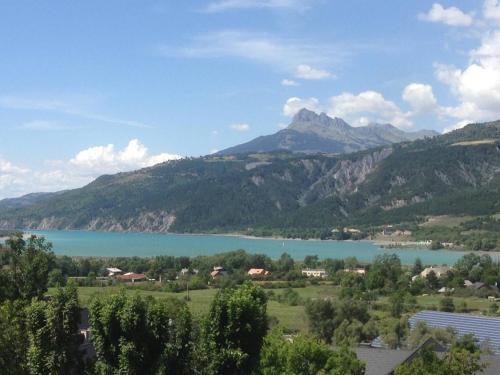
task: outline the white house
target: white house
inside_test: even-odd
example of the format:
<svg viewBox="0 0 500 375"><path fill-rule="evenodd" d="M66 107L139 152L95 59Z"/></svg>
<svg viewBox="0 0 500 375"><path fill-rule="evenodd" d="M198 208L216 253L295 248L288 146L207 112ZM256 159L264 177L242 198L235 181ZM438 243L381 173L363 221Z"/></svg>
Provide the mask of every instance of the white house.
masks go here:
<svg viewBox="0 0 500 375"><path fill-rule="evenodd" d="M120 269L112 267L108 268L105 269L108 271L108 276L112 277L114 276L123 274L123 271Z"/></svg>
<svg viewBox="0 0 500 375"><path fill-rule="evenodd" d="M450 271L452 271L452 267L442 266L431 266L433 267L428 267L423 270L420 274L412 277L412 281L413 281L419 277L423 278L427 278L427 276L431 273L429 272L434 272L434 273L438 279L444 276Z"/></svg>
<svg viewBox="0 0 500 375"><path fill-rule="evenodd" d="M325 278L328 276L325 269L304 269L303 271L302 269L302 274L308 277Z"/></svg>

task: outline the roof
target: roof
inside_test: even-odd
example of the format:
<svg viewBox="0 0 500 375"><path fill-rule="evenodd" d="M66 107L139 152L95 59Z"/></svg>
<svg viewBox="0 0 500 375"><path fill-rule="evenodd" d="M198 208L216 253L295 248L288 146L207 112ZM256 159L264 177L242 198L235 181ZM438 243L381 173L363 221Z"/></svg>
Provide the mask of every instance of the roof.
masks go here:
<svg viewBox="0 0 500 375"><path fill-rule="evenodd" d="M146 279L146 278L145 274L127 273L128 274L116 276L118 279L123 280L139 280Z"/></svg>
<svg viewBox="0 0 500 375"><path fill-rule="evenodd" d="M261 275L269 273L264 269L262 268L250 268L248 272L249 275Z"/></svg>
<svg viewBox="0 0 500 375"><path fill-rule="evenodd" d="M415 352L412 350L395 350L374 348L358 347L356 350L357 358L366 363L365 375L386 375L391 373L395 368L397 366L403 362Z"/></svg>
<svg viewBox="0 0 500 375"><path fill-rule="evenodd" d="M425 321L429 327L438 328L444 328L449 327L453 328L456 333L459 337L469 334L473 334L480 345L486 345L496 354L500 354L500 318L488 317L474 315L431 311L421 311L413 315L409 320L409 324L412 330L419 321Z"/></svg>
<svg viewBox="0 0 500 375"><path fill-rule="evenodd" d="M111 268L106 268L106 270L112 273L117 273L122 272L122 270L118 268L110 267Z"/></svg>

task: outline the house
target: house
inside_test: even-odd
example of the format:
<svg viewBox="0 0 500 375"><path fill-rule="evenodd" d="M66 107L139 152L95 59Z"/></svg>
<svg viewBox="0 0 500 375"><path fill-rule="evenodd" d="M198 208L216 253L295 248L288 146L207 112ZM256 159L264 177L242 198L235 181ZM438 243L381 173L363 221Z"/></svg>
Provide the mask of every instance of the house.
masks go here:
<svg viewBox="0 0 500 375"><path fill-rule="evenodd" d="M146 278L145 274L141 274L130 272L122 275L118 275L116 278L124 282L133 282L144 281L147 279Z"/></svg>
<svg viewBox="0 0 500 375"><path fill-rule="evenodd" d="M304 275L308 277L322 278L326 278L328 276L325 269L308 269L310 268L302 270L302 275Z"/></svg>
<svg viewBox="0 0 500 375"><path fill-rule="evenodd" d="M391 225L385 225L382 231L382 235L387 236L391 236L393 233L393 226Z"/></svg>
<svg viewBox="0 0 500 375"><path fill-rule="evenodd" d="M78 324L78 332L82 338L81 344L79 346L79 351L82 355L85 361L94 359L96 357L96 353L95 348L91 340L91 332L89 320L89 310L86 308L81 308L80 311L80 321Z"/></svg>
<svg viewBox="0 0 500 375"><path fill-rule="evenodd" d="M225 275L226 275L227 271L223 268L225 267L218 266L214 266L213 269L213 270L210 275L213 279L217 279Z"/></svg>
<svg viewBox="0 0 500 375"><path fill-rule="evenodd" d="M431 272L435 272L434 273L437 278L440 278L444 276L449 272L453 269L452 268L445 266L431 266L433 267L428 267L423 270L420 274L412 277L412 281L419 277L423 278L427 278L427 277Z"/></svg>
<svg viewBox="0 0 500 375"><path fill-rule="evenodd" d="M443 287L438 290L438 293L450 293L454 292L454 288L451 288Z"/></svg>
<svg viewBox="0 0 500 375"><path fill-rule="evenodd" d="M473 283L469 280L464 280L464 286L467 287L472 287L473 285Z"/></svg>
<svg viewBox="0 0 500 375"><path fill-rule="evenodd" d="M111 268L106 268L109 277L112 277L123 274L123 271L121 269L113 267L109 267Z"/></svg>
<svg viewBox="0 0 500 375"><path fill-rule="evenodd" d="M345 227L347 228L343 228L343 231L346 233L357 234L362 232L358 229L354 228L349 228Z"/></svg>
<svg viewBox="0 0 500 375"><path fill-rule="evenodd" d="M365 275L366 274L366 270L363 268L353 268L351 269L348 268L344 269L344 272L349 273L353 273L361 275Z"/></svg>
<svg viewBox="0 0 500 375"><path fill-rule="evenodd" d="M429 338L414 349L387 349L379 347L361 346L355 349L357 358L365 363L365 375L393 375L396 367L403 364L411 362L424 348L428 348L436 352L441 353L447 349L439 345L433 338Z"/></svg>
<svg viewBox="0 0 500 375"><path fill-rule="evenodd" d="M270 272L264 269L260 268L251 268L247 273L250 277L254 277L265 276L270 275Z"/></svg>

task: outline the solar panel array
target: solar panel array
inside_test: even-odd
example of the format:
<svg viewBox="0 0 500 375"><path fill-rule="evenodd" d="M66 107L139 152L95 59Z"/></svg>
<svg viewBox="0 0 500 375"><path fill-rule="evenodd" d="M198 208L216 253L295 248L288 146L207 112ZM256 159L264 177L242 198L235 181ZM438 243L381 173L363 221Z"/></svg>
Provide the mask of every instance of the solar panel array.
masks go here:
<svg viewBox="0 0 500 375"><path fill-rule="evenodd" d="M496 354L500 354L500 318L487 317L464 314L452 313L433 311L421 311L413 315L409 320L410 329L413 329L418 321L425 321L428 327L437 328L444 328L451 327L459 337L472 333L480 345L485 345L489 348Z"/></svg>

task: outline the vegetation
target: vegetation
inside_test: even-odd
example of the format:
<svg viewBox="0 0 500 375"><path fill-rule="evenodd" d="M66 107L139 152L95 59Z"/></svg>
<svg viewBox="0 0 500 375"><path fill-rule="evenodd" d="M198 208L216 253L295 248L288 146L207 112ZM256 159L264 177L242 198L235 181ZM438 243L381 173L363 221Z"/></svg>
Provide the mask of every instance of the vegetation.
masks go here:
<svg viewBox="0 0 500 375"><path fill-rule="evenodd" d="M44 218L57 218L58 227L82 229L90 227L90 222L99 224L98 229L146 230L214 233L237 232L261 236L280 235L284 237L354 239L369 235L374 227L390 223L395 224L416 225L429 215L456 215L489 216L500 212L499 168L500 156L498 141L500 137L500 122L485 124L475 124L445 135L341 156L296 154L285 152L192 158L161 164L144 170L101 177L83 188L47 196L27 205L0 208L1 227L8 228L36 227ZM452 236L471 249L491 249L498 246L498 223L484 222L475 226L471 223ZM356 226L361 232L331 231ZM474 143L480 136L495 141L487 143ZM489 234L480 238L477 233L486 229Z"/></svg>
<svg viewBox="0 0 500 375"><path fill-rule="evenodd" d="M161 284L184 283L190 280L167 280L124 285L77 288L67 272L94 272L92 266L105 267L118 259L85 259L57 258L50 252L50 244L35 237L25 240L19 235L8 240L1 257L0 277L10 282L0 284L0 364L5 374L143 374L299 374L363 374L364 366L350 348L379 336L391 348L414 348L431 336L442 345L451 345L451 350L445 358L438 358L431 352L423 352L415 363L426 362L416 371L412 362L398 369L399 373L439 373L463 374L458 369L465 368L471 375L483 367L472 338L457 340L452 331L432 329L420 324L410 332L406 320L408 315L422 308L456 309L467 301L465 309L498 314L484 294L499 295L493 290L475 292L463 287L464 276L485 282L500 280L500 264L485 255L468 254L455 264L453 272L438 279L410 279L424 267L418 260L412 268L405 268L395 255L381 255L370 265L365 265L366 276L345 272L345 268L360 266L355 259L323 260L311 255L303 262L296 262L286 253L276 261L239 251L207 257L187 258L119 258L125 265L160 275L178 274L178 269L199 267L199 275L190 275L204 283L204 289L194 290L186 300ZM80 345L83 339L78 331L81 306L89 307L92 341L97 353L96 358L83 356ZM298 270L305 265L328 268L330 276L321 282L304 278ZM251 280L244 276L247 267L262 264L274 271L268 278ZM206 280L203 275L219 264L224 264L228 272L220 281ZM56 286L47 291L55 270L65 281L66 287ZM443 286L456 288L453 297L437 295L435 291ZM18 285L15 280L26 280L26 286Z"/></svg>

